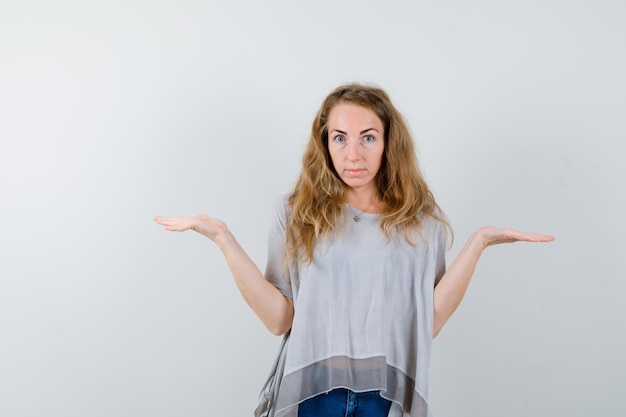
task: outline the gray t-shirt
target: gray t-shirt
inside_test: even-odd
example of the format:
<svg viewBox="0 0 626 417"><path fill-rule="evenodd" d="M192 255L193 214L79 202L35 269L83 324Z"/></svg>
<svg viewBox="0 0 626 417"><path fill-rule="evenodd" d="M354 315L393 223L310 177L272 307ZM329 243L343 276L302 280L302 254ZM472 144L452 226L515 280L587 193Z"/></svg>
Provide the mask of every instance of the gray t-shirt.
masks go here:
<svg viewBox="0 0 626 417"><path fill-rule="evenodd" d="M380 390L382 396L392 401L390 416L430 417L428 402L428 376L433 330L433 289L445 270L445 234L441 223L430 217L422 218L423 228L412 235L413 247L401 235L387 239L377 223L379 215L362 213L358 222L352 218L357 211L346 204L344 225L326 239L317 243L312 263L286 267L283 258L285 231L289 209L286 197L277 208L270 230L268 258L265 277L286 296L293 299L295 312L291 331L285 336L269 379L261 394L257 416L296 417L299 403L318 394L342 387L357 391Z"/></svg>

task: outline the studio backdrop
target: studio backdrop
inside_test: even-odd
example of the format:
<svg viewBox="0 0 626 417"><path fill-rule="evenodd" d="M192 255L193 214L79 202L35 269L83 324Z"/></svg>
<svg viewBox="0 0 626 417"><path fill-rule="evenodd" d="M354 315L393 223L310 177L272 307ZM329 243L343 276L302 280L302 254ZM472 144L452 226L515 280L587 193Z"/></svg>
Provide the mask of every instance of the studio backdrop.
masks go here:
<svg viewBox="0 0 626 417"><path fill-rule="evenodd" d="M264 270L268 221L277 201L293 187L315 113L324 97L338 84L354 81L373 83L386 89L412 128L424 174L455 229L455 239L446 257L450 263L472 231L485 224L556 235L555 243L502 245L485 251L462 305L434 342L430 398L435 417L620 416L626 415L626 322L624 255L626 96L626 3L619 1L315 1L68 1L3 0L0 6L0 415L4 417L88 417L250 416L280 340L267 331L241 298L219 250L208 240L194 233L169 234L151 220L154 216L207 214L224 220L259 267Z"/></svg>

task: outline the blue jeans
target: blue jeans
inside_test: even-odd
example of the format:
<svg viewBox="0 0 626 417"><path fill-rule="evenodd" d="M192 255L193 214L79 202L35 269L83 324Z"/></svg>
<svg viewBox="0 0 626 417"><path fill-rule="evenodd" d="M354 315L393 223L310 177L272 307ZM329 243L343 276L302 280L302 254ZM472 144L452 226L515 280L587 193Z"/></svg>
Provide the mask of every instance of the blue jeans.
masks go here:
<svg viewBox="0 0 626 417"><path fill-rule="evenodd" d="M298 417L387 417L392 402L381 397L378 391L372 391L356 393L347 389L339 388L326 393L321 394L306 400L299 405L298 412Z"/></svg>

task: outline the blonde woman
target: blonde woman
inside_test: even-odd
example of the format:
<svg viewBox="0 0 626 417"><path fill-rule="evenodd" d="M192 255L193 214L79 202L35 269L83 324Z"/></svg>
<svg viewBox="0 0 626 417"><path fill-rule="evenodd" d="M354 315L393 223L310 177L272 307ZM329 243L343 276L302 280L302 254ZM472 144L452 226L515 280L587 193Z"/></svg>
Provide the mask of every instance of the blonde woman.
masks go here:
<svg viewBox="0 0 626 417"><path fill-rule="evenodd" d="M408 128L386 93L379 88L358 84L338 86L324 101L314 121L301 172L293 191L280 202L270 229L267 267L264 275L240 246L223 222L205 215L195 217L155 218L168 231L194 230L213 240L222 251L243 297L269 330L276 335L285 335L267 383L262 390L255 416L296 417L427 417L431 415L428 403L428 372L432 341L461 302L482 251L490 245L515 241L548 242L554 237L485 226L474 233L446 271L444 254L450 227L421 174Z"/></svg>

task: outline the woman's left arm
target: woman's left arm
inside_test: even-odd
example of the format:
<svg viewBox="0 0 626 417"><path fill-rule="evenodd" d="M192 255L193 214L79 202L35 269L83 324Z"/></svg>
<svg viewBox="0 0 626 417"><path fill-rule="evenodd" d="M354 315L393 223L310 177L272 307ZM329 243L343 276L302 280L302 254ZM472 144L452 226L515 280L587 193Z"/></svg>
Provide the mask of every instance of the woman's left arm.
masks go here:
<svg viewBox="0 0 626 417"><path fill-rule="evenodd" d="M553 236L522 232L516 230L490 227L482 227L471 236L436 286L434 292L434 311L433 338L437 336L443 326L457 308L462 300L479 259L484 249L490 246L503 243L510 243L519 241L536 242L548 242L555 240Z"/></svg>

